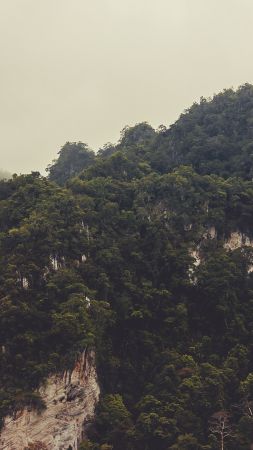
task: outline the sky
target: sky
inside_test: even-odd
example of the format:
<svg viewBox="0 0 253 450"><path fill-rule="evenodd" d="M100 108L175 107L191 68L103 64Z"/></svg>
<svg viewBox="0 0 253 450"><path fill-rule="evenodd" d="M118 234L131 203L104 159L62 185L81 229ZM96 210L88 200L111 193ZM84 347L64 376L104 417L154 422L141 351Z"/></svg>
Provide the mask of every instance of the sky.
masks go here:
<svg viewBox="0 0 253 450"><path fill-rule="evenodd" d="M55 157L66 141L83 141L95 150L110 142L117 142L120 131L124 126L146 121L156 128L161 124L168 126L176 120L181 112L202 96L209 97L225 88L236 87L247 82L253 83L253 54L252 42L253 0L0 0L0 168L13 172L20 173L38 170L44 173L44 169Z"/></svg>

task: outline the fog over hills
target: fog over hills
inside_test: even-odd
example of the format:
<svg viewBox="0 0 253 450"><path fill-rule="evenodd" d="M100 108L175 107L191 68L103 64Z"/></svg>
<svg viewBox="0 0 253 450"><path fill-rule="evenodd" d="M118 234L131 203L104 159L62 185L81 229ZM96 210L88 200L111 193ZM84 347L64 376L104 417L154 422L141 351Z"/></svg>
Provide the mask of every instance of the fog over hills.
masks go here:
<svg viewBox="0 0 253 450"><path fill-rule="evenodd" d="M209 97L227 87L236 87L253 80L253 62L251 57L253 4L252 0L195 0L191 1L183 0L128 0L124 1L110 0L46 0L39 2L32 0L0 0L0 28L1 80L2 86L0 111L2 148L0 152L2 166L12 172L25 173L43 169L53 159L63 143L69 140L87 142L93 149L99 149L105 142L117 140L119 130L127 124L131 126L141 121L148 121L155 129L161 124L168 126L175 121L181 112L202 96Z"/></svg>

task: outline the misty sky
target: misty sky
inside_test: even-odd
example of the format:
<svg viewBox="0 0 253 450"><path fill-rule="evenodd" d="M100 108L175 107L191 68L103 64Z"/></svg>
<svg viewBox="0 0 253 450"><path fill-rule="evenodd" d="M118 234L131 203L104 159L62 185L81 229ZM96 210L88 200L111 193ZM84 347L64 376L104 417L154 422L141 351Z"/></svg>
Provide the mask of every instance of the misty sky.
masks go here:
<svg viewBox="0 0 253 450"><path fill-rule="evenodd" d="M0 0L0 128L1 132L0 167L13 172L43 171L66 141L84 141L95 149L110 141L115 143L123 126L147 120L155 127L172 123L184 109L203 96L209 96L227 87L236 87L246 82L253 83L253 51L252 46L253 0Z"/></svg>

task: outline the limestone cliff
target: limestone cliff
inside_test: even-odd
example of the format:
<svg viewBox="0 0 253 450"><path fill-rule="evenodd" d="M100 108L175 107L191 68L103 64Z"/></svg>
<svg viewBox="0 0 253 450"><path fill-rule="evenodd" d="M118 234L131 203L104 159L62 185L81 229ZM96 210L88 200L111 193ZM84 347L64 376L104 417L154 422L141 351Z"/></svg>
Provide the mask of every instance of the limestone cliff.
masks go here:
<svg viewBox="0 0 253 450"><path fill-rule="evenodd" d="M244 246L249 247L253 247L253 240L244 234L238 231L234 231L236 232L232 232L229 238L225 241L224 248L226 248L228 250L236 250L236 249Z"/></svg>
<svg viewBox="0 0 253 450"><path fill-rule="evenodd" d="M37 442L45 445L40 447L49 450L76 450L83 437L85 425L93 418L95 406L98 400L100 392L97 378L94 352L84 352L81 357L77 362L72 372L67 372L49 377L45 384L40 389L40 394L45 403L46 407L40 414L33 410L25 409L18 412L15 416L10 416L5 419L4 427L1 433L0 440L0 446L1 450L22 450L30 444Z"/></svg>
<svg viewBox="0 0 253 450"><path fill-rule="evenodd" d="M239 248L244 247L253 247L253 241L251 238L237 230L232 232L228 238L223 241L223 247L228 251L233 251ZM202 239L198 245L193 249L191 249L190 253L193 258L195 267L199 266L204 259L201 250L203 242L208 239L217 239L217 233L214 227L210 227L203 235ZM248 269L251 273L253 270L253 265Z"/></svg>

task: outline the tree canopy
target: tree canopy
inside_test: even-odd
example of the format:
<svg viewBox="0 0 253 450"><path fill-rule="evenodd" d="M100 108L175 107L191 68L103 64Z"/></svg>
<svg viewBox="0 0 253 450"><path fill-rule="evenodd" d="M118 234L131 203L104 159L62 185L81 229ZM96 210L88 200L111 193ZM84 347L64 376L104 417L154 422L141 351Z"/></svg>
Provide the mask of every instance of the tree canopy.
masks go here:
<svg viewBox="0 0 253 450"><path fill-rule="evenodd" d="M237 91L227 90L210 100L203 99L188 110L168 129L161 127L156 131L145 122L124 129L117 145L108 144L95 155L84 144L68 143L62 148L58 159L49 169L49 178L41 177L37 172L0 182L0 407L1 418L26 404L43 409L35 389L49 374L73 365L78 354L86 347L96 349L98 374L102 392L94 423L80 448L92 450L214 450L222 448L233 450L248 450L253 440L253 338L253 251L249 243L253 238L253 188L251 158L253 87L246 84ZM242 237L240 248L226 248L227 239L235 232ZM196 251L201 264L195 263Z"/></svg>
<svg viewBox="0 0 253 450"><path fill-rule="evenodd" d="M73 177L92 164L95 158L95 155L93 151L89 149L87 145L80 142L67 142L61 149L58 153L59 156L58 159L54 160L52 164L48 166L47 170L49 173L49 179L53 181L62 186L65 184L68 179Z"/></svg>

